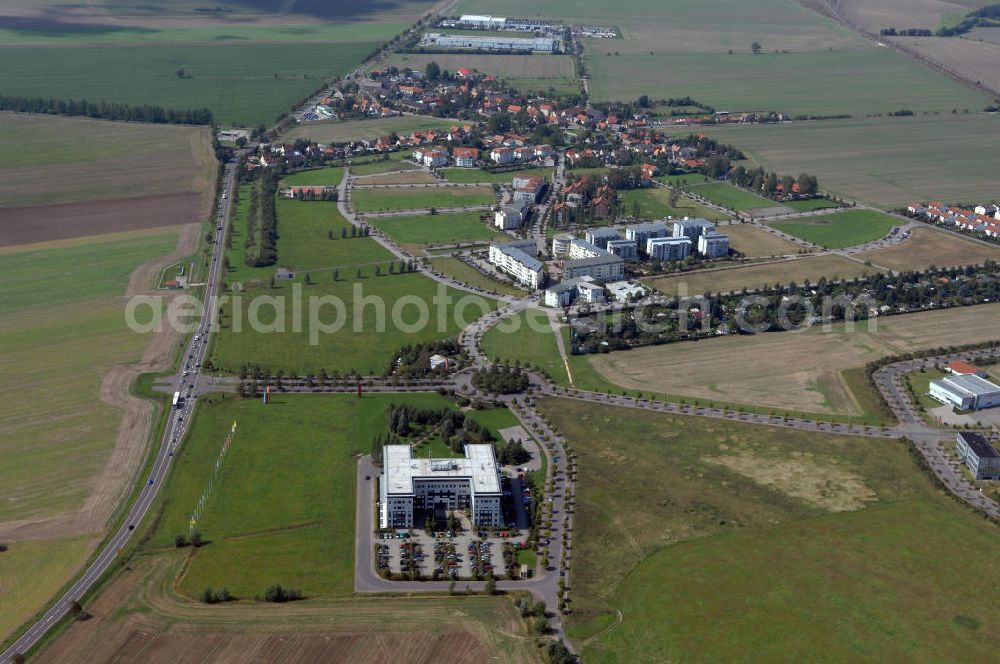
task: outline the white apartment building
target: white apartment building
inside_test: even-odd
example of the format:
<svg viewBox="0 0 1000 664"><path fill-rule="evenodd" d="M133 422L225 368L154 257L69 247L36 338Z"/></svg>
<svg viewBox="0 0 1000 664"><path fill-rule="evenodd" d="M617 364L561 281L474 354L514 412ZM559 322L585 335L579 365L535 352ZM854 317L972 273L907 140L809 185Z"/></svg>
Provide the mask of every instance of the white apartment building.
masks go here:
<svg viewBox="0 0 1000 664"><path fill-rule="evenodd" d="M535 244L533 240L525 241L498 245L494 244L490 246L489 261L500 270L510 275L517 281L533 289L539 289L543 281L543 264L533 256L526 253L526 249L534 254Z"/></svg>
<svg viewBox="0 0 1000 664"><path fill-rule="evenodd" d="M527 213L527 208L522 204L516 204L514 205L505 205L499 210L495 212L494 219L495 226L502 230L513 230L521 227L526 219Z"/></svg>
<svg viewBox="0 0 1000 664"><path fill-rule="evenodd" d="M418 511L443 516L446 511L469 510L473 524L485 526L503 526L501 499L502 493L500 476L492 444L466 444L465 458L449 459L413 459L409 445L386 445L384 449L379 501L380 527L384 529L420 527L414 521L414 513Z"/></svg>
<svg viewBox="0 0 1000 664"><path fill-rule="evenodd" d="M586 276L592 276L595 281L602 282L620 280L624 279L624 262L622 258L616 255L606 253L606 255L565 261L563 276L565 280Z"/></svg>
<svg viewBox="0 0 1000 664"><path fill-rule="evenodd" d="M698 252L702 255L708 258L718 258L728 256L729 252L729 240L728 236L713 230L708 230L698 237L697 242Z"/></svg>
<svg viewBox="0 0 1000 664"><path fill-rule="evenodd" d="M646 240L646 253L652 259L663 261L682 260L690 255L692 246L692 240L686 237L653 237Z"/></svg>

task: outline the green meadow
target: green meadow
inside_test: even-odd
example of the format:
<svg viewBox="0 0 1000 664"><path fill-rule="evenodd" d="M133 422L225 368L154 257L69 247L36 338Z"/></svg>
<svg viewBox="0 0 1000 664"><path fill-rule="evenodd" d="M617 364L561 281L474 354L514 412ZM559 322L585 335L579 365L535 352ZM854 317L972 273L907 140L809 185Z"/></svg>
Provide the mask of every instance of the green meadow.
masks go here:
<svg viewBox="0 0 1000 664"><path fill-rule="evenodd" d="M793 220L768 222L771 226L782 231L826 248L835 249L863 244L879 239L888 234L892 227L900 222L893 218L879 212L870 210L852 210L816 217L810 217Z"/></svg>
<svg viewBox="0 0 1000 664"><path fill-rule="evenodd" d="M555 337L548 318L544 311L534 310L527 310L491 328L484 336L481 344L484 352L492 359L498 361L518 362L538 367L558 384L566 384L568 380L566 369L559 352Z"/></svg>
<svg viewBox="0 0 1000 664"><path fill-rule="evenodd" d="M740 660L749 652L762 660L839 661L988 661L997 645L998 618L990 594L979 591L998 582L996 528L938 492L917 467L904 444L662 414L545 398L541 410L566 437L578 456L577 510L575 517L572 608L566 630L588 662ZM959 555L982 573L972 578L964 568L940 563Z"/></svg>
<svg viewBox="0 0 1000 664"><path fill-rule="evenodd" d="M745 211L763 208L770 208L781 207L781 204L754 194L727 183L717 182L718 183L702 184L691 187L690 191L718 205L741 211Z"/></svg>
<svg viewBox="0 0 1000 664"><path fill-rule="evenodd" d="M351 194L351 204L356 211L363 212L439 208L451 208L465 206L476 206L491 205L496 202L496 196L490 187L436 188L412 188L402 187L395 189L354 189Z"/></svg>
<svg viewBox="0 0 1000 664"><path fill-rule="evenodd" d="M482 241L487 242L499 238L506 237L492 226L492 213L488 212L473 211L467 212L431 215L395 216L370 219L371 223L398 243L412 245L473 241ZM485 222L480 220L481 214L486 214L490 220Z"/></svg>

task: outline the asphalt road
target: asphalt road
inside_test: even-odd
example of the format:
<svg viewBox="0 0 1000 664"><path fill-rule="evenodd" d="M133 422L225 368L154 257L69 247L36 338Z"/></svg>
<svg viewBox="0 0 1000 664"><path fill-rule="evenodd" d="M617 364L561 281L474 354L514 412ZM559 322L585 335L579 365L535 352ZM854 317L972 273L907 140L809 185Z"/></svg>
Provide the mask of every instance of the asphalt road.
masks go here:
<svg viewBox="0 0 1000 664"><path fill-rule="evenodd" d="M165 431L150 472L122 525L107 542L83 573L49 609L0 655L0 662L11 662L15 654L28 652L64 616L69 612L74 601L79 601L86 593L113 565L120 552L128 543L151 506L165 479L177 444L185 434L193 412L200 385L200 373L196 367L203 361L206 352L208 336L215 311L222 264L223 239L231 208L231 198L227 195L218 201L214 251L206 292L206 303L196 330L189 338L183 361L175 380L189 396L179 408L172 409ZM237 163L231 162L225 165L222 191L232 193ZM184 366L188 367L188 376L184 376Z"/></svg>

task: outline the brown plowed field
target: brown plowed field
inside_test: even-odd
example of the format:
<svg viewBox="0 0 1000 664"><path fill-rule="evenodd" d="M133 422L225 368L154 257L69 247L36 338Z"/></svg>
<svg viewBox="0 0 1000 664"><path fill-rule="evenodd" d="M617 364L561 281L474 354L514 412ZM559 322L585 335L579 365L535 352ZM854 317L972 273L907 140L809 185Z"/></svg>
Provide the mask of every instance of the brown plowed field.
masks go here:
<svg viewBox="0 0 1000 664"><path fill-rule="evenodd" d="M496 659L506 662L537 662L533 640L525 635L509 599L481 597L453 598L358 598L335 602L307 601L276 606L243 600L231 604L211 606L183 600L171 591L171 580L184 554L142 556L115 577L98 597L85 608L93 616L87 621L73 623L32 661L43 663L141 662L151 664L275 662L312 664L437 663L474 664Z"/></svg>
<svg viewBox="0 0 1000 664"><path fill-rule="evenodd" d="M3 209L3 221L0 225L0 246L8 246L133 230L184 224L200 219L202 205L201 197L198 193L176 193L123 199L95 201L22 208Z"/></svg>

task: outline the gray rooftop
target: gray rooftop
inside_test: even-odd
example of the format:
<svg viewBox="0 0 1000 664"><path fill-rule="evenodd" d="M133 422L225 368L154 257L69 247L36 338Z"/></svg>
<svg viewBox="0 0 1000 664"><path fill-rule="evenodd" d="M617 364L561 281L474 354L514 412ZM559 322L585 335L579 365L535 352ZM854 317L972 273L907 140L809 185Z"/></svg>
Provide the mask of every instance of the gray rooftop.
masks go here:
<svg viewBox="0 0 1000 664"><path fill-rule="evenodd" d="M950 375L936 381L935 382L939 384L943 384L954 391L963 392L969 395L978 397L983 395L1000 392L1000 387L992 382L974 374L966 375Z"/></svg>
<svg viewBox="0 0 1000 664"><path fill-rule="evenodd" d="M600 256L587 258L568 260L564 263L564 268L567 269L578 267L584 267L594 265L603 265L611 263L622 263L625 261L620 257L613 254L608 254Z"/></svg>
<svg viewBox="0 0 1000 664"><path fill-rule="evenodd" d="M385 445L383 460L385 472L384 476L388 495L410 495L414 493L413 481L445 479L469 479L474 494L500 494L500 485L498 472L492 444L466 444L465 449L466 458L442 459L412 458L410 445Z"/></svg>
<svg viewBox="0 0 1000 664"><path fill-rule="evenodd" d="M995 458L1000 457L1000 454L993 448L985 437L981 434L973 432L960 432L958 435L979 458Z"/></svg>
<svg viewBox="0 0 1000 664"><path fill-rule="evenodd" d="M631 225L626 227L626 231L639 232L647 232L666 231L666 224L663 222L647 222Z"/></svg>
<svg viewBox="0 0 1000 664"><path fill-rule="evenodd" d="M516 246L509 244L496 245L504 253L517 261L529 269L536 271L542 270L543 264L536 258L529 255L524 251Z"/></svg>

